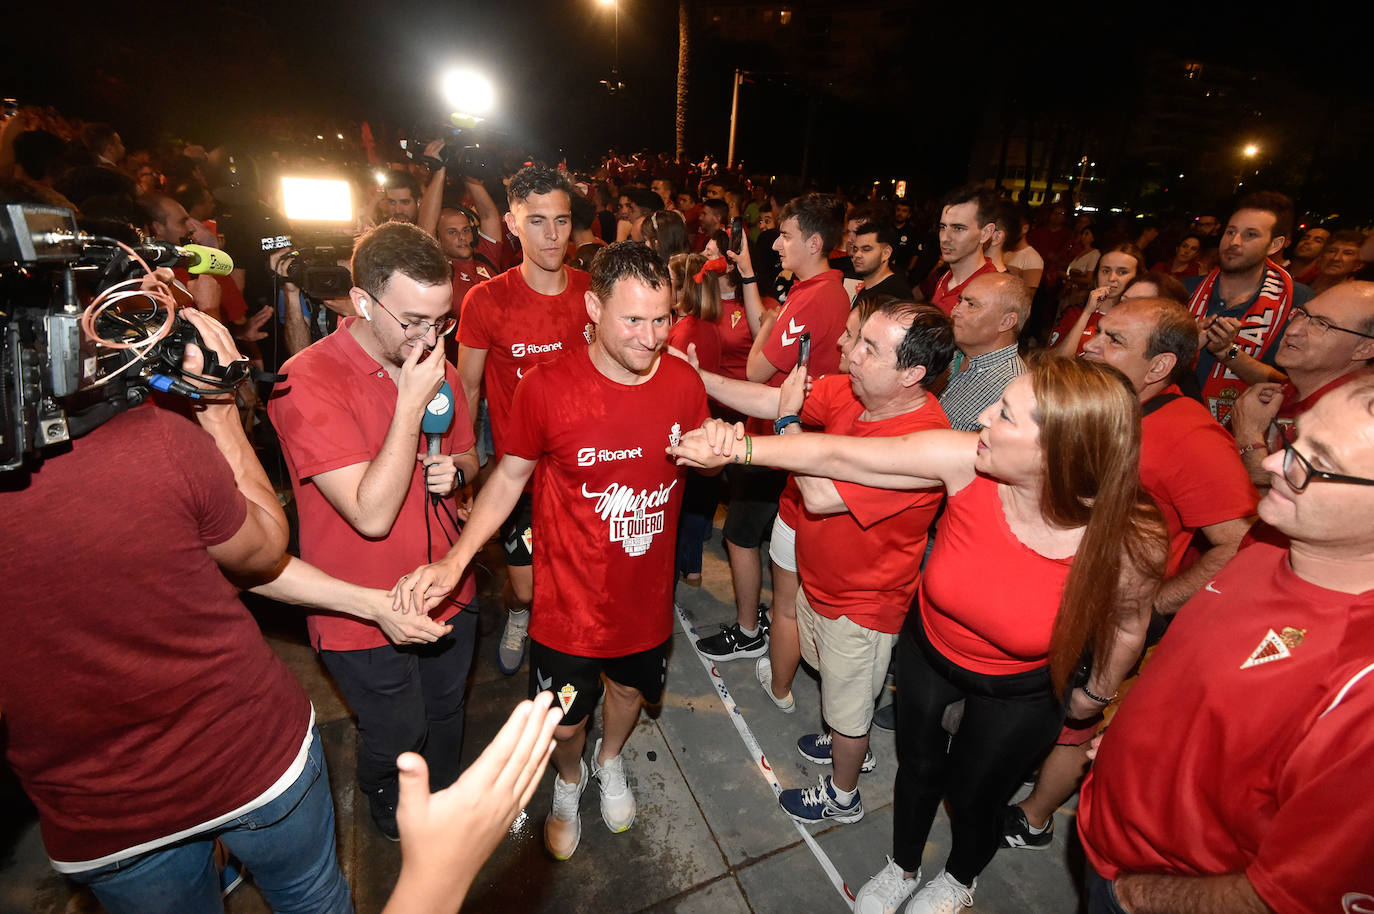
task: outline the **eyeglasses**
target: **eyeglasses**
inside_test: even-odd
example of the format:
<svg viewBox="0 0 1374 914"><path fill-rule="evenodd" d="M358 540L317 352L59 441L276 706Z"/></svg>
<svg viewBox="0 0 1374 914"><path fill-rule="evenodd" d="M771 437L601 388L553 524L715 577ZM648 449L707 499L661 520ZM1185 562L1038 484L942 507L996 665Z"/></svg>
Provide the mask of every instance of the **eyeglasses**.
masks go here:
<svg viewBox="0 0 1374 914"><path fill-rule="evenodd" d="M1295 322L1300 319L1309 321L1313 328L1323 333L1330 330L1335 330L1355 335L1367 339L1374 339L1374 335L1336 325L1326 318L1314 315L1299 307L1295 307L1290 310L1288 319L1290 323Z"/></svg>
<svg viewBox="0 0 1374 914"><path fill-rule="evenodd" d="M458 322L456 318L449 317L437 322L418 321L408 322L401 321L394 313L389 310L379 298L371 293L366 293L389 315L402 327L404 335L408 340L418 340L426 337L431 329L436 330L436 340L444 338L453 331Z"/></svg>
<svg viewBox="0 0 1374 914"><path fill-rule="evenodd" d="M1339 483L1374 486L1374 479L1364 478L1332 473L1315 469L1309 461L1298 452L1292 444L1287 444L1284 449L1284 454L1282 468L1285 481L1294 492L1302 492L1313 479Z"/></svg>

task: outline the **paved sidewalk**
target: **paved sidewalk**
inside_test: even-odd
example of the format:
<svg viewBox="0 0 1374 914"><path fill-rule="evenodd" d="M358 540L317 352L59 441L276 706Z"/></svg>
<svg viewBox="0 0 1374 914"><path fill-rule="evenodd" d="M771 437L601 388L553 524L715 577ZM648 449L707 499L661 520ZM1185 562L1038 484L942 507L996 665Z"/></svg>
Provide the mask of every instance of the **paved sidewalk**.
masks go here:
<svg viewBox="0 0 1374 914"><path fill-rule="evenodd" d="M628 832L612 835L600 820L594 780L582 797L582 843L570 862L552 862L542 847L542 821L549 808L552 773L547 773L527 812L479 875L464 912L677 912L681 914L783 914L787 912L843 912L851 908L788 816L777 806L772 790L731 721L720 695L681 628L677 628L670 657L666 699L655 717L644 716L625 749L627 772L638 803L638 819ZM293 609L271 605L256 607L267 638L302 680L314 703L326 748L336 804L341 859L360 914L380 911L399 870L399 848L375 833L353 778L357 734L348 712L304 638L304 627ZM1081 852L1064 838L1074 833L1071 810L1060 811L1055 844L1048 851L1003 851L980 878L974 911L990 914L1069 914L1079 909L1076 874L1081 873ZM48 914L100 909L48 868L31 809L8 776L0 784L0 914ZM783 787L812 785L822 770L797 754L795 739L820 727L818 683L800 674L794 689L798 711L790 716L775 709L754 679L752 659L718 665L725 685ZM879 767L860 781L866 816L857 824L807 828L851 893L882 867L890 850L892 781L896 766L891 733L875 729L871 745ZM482 626L468 713L467 756L474 758L527 690L527 668L509 679L496 670L495 649L503 619L498 593L505 573L498 553L491 547L484 553ZM706 635L734 617L730 580L717 529L707 549L703 588L677 587L677 598L685 616ZM948 823L942 811L927 847L925 868L933 876L948 849ZM232 914L256 914L267 910L251 881L232 895L225 908Z"/></svg>

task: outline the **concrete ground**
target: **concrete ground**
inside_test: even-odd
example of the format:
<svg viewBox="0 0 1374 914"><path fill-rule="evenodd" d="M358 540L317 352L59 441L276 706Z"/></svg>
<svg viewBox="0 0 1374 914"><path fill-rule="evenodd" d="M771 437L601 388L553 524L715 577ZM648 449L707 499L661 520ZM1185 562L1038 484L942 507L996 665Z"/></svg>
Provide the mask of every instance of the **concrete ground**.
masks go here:
<svg viewBox="0 0 1374 914"><path fill-rule="evenodd" d="M752 659L719 664L722 683L767 760L760 765L680 625L673 639L665 701L655 715L644 714L625 751L629 779L637 797L638 819L628 832L612 835L600 821L594 781L582 797L582 841L573 860L561 863L549 859L542 846L542 823L550 804L552 772L546 774L527 811L480 873L463 908L464 912L675 912L679 914L842 912L853 906L848 897L884 866L890 846L895 759L892 733L875 729L871 745L879 767L860 781L866 816L855 825L807 826L815 848L777 804L763 766L773 771L783 787L812 785L823 770L800 758L795 739L820 727L818 684L803 672L794 688L798 711L790 716L775 709L755 680ZM399 870L400 848L377 835L353 778L357 732L346 708L304 638L304 625L293 609L270 605L254 607L269 641L302 680L314 703L328 758L336 805L340 858L360 914L380 911ZM973 910L985 914L1079 911L1078 880L1083 868L1070 808L1057 815L1057 839L1048 851L1002 850L981 877ZM32 809L7 771L0 773L0 914L99 911L98 903L48 868ZM495 650L503 622L498 593L505 574L498 552L490 545L484 554L482 625L468 709L467 758L474 758L526 692L528 667L512 678L496 669ZM676 587L683 618L706 634L734 617L731 583L717 528L707 548L702 588ZM949 845L948 821L941 812L926 848L926 874L938 872ZM268 910L250 881L230 896L225 909L233 914L254 914Z"/></svg>

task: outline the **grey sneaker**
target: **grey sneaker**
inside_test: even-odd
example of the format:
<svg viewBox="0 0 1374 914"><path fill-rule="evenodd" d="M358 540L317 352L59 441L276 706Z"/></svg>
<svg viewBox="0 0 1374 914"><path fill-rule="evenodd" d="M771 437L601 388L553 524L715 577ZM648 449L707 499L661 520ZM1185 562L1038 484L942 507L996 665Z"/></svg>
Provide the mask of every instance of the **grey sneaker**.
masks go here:
<svg viewBox="0 0 1374 914"><path fill-rule="evenodd" d="M510 611L498 648L498 666L505 675L512 675L519 671L524 661L526 651L530 613L528 609L522 612Z"/></svg>
<svg viewBox="0 0 1374 914"><path fill-rule="evenodd" d="M569 784L556 774L554 779L552 808L545 822L544 837L546 847L555 860L568 860L574 853L580 841L580 819L579 812L580 798L588 779L588 771L585 762L580 762L580 780L574 784Z"/></svg>
<svg viewBox="0 0 1374 914"><path fill-rule="evenodd" d="M633 825L636 815L635 798L627 782L622 755L618 755L603 764L598 763L602 740L598 738L593 755L593 774L600 783L600 805L603 821L612 833L622 833Z"/></svg>

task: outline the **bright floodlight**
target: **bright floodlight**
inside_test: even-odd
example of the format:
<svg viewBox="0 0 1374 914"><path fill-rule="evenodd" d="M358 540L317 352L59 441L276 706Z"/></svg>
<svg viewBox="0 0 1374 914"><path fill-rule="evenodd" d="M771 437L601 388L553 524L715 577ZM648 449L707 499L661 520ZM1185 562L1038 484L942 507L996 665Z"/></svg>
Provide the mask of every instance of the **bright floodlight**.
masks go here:
<svg viewBox="0 0 1374 914"><path fill-rule="evenodd" d="M490 113L494 106L494 92L491 82L483 75L471 70L453 70L443 77L442 87L445 98L455 112L474 117L484 117Z"/></svg>
<svg viewBox="0 0 1374 914"><path fill-rule="evenodd" d="M1243 151L1245 156L1249 157L1253 157L1258 153L1259 149L1257 145L1253 144L1249 144L1245 146Z"/></svg>
<svg viewBox="0 0 1374 914"><path fill-rule="evenodd" d="M354 218L349 182L342 180L294 177L282 177L284 211L287 218L294 221L349 222Z"/></svg>

